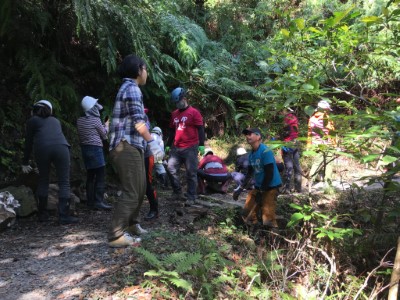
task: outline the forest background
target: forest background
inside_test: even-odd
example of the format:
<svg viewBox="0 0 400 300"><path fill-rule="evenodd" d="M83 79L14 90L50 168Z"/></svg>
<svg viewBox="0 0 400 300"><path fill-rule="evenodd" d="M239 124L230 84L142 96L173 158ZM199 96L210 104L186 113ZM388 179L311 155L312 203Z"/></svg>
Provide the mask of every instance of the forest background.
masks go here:
<svg viewBox="0 0 400 300"><path fill-rule="evenodd" d="M171 91L179 85L188 89L190 103L200 109L205 119L207 137L224 140L238 137L242 128L258 126L271 137L279 136L282 120L279 114L284 107L291 107L299 117L301 136L306 136L308 119L319 100L328 100L334 110L332 118L337 125L336 132L340 142L336 153L363 163L390 165L399 160L399 148L396 142L399 129L399 108L395 101L400 95L400 9L398 0L341 0L278 0L261 1L249 0L143 1L136 0L92 1L88 0L54 1L29 0L23 1L3 0L0 4L0 128L0 182L11 182L19 176L23 148L25 124L33 103L41 99L52 101L57 118L61 120L74 157L80 157L75 122L82 113L80 103L83 96L88 95L98 98L105 108L103 116L110 115L120 80L116 74L117 66L125 55L134 53L146 60L149 72L149 81L142 89L152 123L166 130L172 106L169 100ZM392 180L398 170L398 165L382 175L388 190L400 191ZM312 149L306 153L312 157L316 149Z"/></svg>

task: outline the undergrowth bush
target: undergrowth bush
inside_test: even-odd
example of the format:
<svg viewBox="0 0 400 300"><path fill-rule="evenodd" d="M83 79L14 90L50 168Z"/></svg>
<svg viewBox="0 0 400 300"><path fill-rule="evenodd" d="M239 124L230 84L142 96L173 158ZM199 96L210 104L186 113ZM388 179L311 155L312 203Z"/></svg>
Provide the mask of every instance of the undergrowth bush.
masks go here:
<svg viewBox="0 0 400 300"><path fill-rule="evenodd" d="M389 274L384 264L380 265L376 259L371 273L366 273L367 269L360 269L355 264L359 263L363 256L371 253L353 251L361 246L366 250L366 245L361 242L363 238L370 236L370 232L362 232L350 214L339 214L333 210L321 211L306 203L292 204L288 205L278 206L278 213L284 206L290 218L287 228L275 233L260 228L254 236L253 231L239 222L237 209L213 210L214 219L202 223L202 227L195 233L163 231L153 232L136 251L141 257L140 262L147 271L143 272L146 279L142 284L146 287L151 287L154 298L161 297L167 299L185 298L210 299L346 299L367 298L378 291L375 285L378 281L387 282ZM377 293L385 293L383 288Z"/></svg>

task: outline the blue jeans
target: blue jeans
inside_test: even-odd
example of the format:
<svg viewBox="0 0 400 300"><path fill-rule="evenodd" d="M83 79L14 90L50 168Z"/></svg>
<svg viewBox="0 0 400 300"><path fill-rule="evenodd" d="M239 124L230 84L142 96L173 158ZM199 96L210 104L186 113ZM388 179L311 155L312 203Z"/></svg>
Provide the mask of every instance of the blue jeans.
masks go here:
<svg viewBox="0 0 400 300"><path fill-rule="evenodd" d="M302 186L302 172L300 164L300 154L298 148L288 148L287 147L288 151L282 151L282 157L284 162L285 168L285 173L284 177L285 181L284 185L287 190L290 191L292 186L291 185L292 177L294 173L294 187L297 192L301 192Z"/></svg>
<svg viewBox="0 0 400 300"><path fill-rule="evenodd" d="M96 169L102 167L106 165L104 157L103 148L99 146L89 145L81 145L81 147L82 155L86 170L87 169Z"/></svg>
<svg viewBox="0 0 400 300"><path fill-rule="evenodd" d="M182 164L185 164L186 171L187 189L187 196L188 200L195 200L196 196L197 184L197 178L198 156L198 145L188 148L175 148L171 149L170 156L168 163L168 170L171 176L171 183L174 193L182 193L182 189L179 177L179 171Z"/></svg>

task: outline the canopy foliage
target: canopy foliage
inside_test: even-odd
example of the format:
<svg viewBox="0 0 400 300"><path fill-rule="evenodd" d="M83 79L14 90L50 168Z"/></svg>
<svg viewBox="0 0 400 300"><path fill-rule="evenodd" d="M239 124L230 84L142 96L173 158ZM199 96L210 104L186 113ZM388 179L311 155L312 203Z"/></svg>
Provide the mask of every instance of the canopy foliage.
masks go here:
<svg viewBox="0 0 400 300"><path fill-rule="evenodd" d="M349 133L350 128L360 134L367 128L377 124L379 135L392 136L390 131L380 129L396 126L394 98L398 96L400 71L399 54L399 1L392 0L369 1L298 1L292 0L276 1L256 0L160 1L123 0L101 1L80 0L64 1L33 0L21 1L4 0L0 5L1 68L8 71L1 74L2 85L0 115L2 136L15 136L10 141L1 145L1 167L14 170L14 153L20 153L24 130L23 126L33 102L45 98L53 102L58 116L63 120L71 143L76 139L74 122L80 111L81 96L90 95L100 98L109 113L120 80L114 75L118 64L126 54L135 53L144 58L148 64L150 80L143 89L153 122L165 127L171 108L168 100L170 90L179 85L188 88L191 103L201 109L206 121L208 136L238 133L239 129L250 125L263 127L272 136L277 133L279 126L278 112L285 106L291 106L304 122L319 99L330 99L342 121L339 129ZM349 150L355 144L348 143Z"/></svg>

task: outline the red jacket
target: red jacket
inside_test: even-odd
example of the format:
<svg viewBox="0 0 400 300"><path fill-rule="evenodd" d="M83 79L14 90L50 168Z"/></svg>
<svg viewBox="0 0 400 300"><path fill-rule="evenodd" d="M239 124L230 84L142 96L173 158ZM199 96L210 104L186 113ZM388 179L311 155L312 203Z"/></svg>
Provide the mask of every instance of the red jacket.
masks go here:
<svg viewBox="0 0 400 300"><path fill-rule="evenodd" d="M209 175L218 174L227 174L228 170L225 164L222 159L217 156L212 154L207 154L199 163L198 169L203 169L206 174L211 174Z"/></svg>

